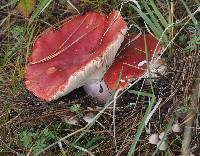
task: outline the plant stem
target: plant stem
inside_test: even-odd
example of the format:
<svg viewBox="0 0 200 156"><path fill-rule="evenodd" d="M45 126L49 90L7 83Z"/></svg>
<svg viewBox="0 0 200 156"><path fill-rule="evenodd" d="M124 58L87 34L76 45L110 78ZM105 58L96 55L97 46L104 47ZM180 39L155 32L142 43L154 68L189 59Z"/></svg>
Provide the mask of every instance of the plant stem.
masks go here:
<svg viewBox="0 0 200 156"><path fill-rule="evenodd" d="M198 83L196 82L193 87L192 89L192 93L190 109L186 118L185 126L184 130L184 134L182 144L182 156L189 156L190 154L190 145L192 137L192 128L191 128L193 124L196 114L196 112L198 105Z"/></svg>

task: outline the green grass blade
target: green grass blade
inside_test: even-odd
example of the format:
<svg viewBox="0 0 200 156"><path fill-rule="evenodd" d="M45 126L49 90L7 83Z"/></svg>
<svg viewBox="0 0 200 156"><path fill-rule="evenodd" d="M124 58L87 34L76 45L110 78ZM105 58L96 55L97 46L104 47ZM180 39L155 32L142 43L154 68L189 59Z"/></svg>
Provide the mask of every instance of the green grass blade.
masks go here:
<svg viewBox="0 0 200 156"><path fill-rule="evenodd" d="M29 33L30 31L28 41L26 48L26 53L25 60L25 64L29 63L28 62L28 59L31 49L30 50L31 46L33 37L34 31L35 33L36 26L31 27L29 30L28 28Z"/></svg>
<svg viewBox="0 0 200 156"><path fill-rule="evenodd" d="M164 127L164 136L161 141L164 141L166 138L172 127L172 125L174 121L174 117L172 115L172 117L166 127L165 129ZM155 156L158 151L158 147L157 147L152 156Z"/></svg>
<svg viewBox="0 0 200 156"><path fill-rule="evenodd" d="M34 11L32 16L31 16L29 24L31 24L35 19L39 17L39 16L49 5L53 0L43 0L39 1L39 4L38 4L36 9Z"/></svg>
<svg viewBox="0 0 200 156"><path fill-rule="evenodd" d="M145 122L148 117L148 116L150 113L156 101L156 98L154 97L152 97L148 107L147 108L144 116L137 130L135 137L133 139L133 143L132 143L127 156L133 156L136 148L136 146L142 133L145 126Z"/></svg>
<svg viewBox="0 0 200 156"><path fill-rule="evenodd" d="M158 29L157 31L159 30L161 34L162 34L164 30L163 30L162 26L165 28L167 28L168 24L164 17L163 16L160 12L156 5L155 5L154 1L150 0L150 4L152 7L154 11L151 10L146 1L143 2L144 7L145 7L145 3L148 7L149 8L146 8L148 13L151 14L153 14L153 16L150 15L152 20ZM168 38L166 34L164 32L163 37L163 41L166 43L168 43ZM157 16L156 18L154 15L154 14ZM158 20L157 18L158 16ZM159 21L161 22L158 22Z"/></svg>
<svg viewBox="0 0 200 156"><path fill-rule="evenodd" d="M110 101L113 99L113 98L115 94L115 92L113 92L109 99L106 103L106 104L98 113L95 117L94 117L92 122L87 124L84 128L86 130L90 129L98 119L105 111L111 104L112 104L114 103ZM79 140L87 133L85 131L81 133L79 137L75 140L74 144L78 142L78 140Z"/></svg>
<svg viewBox="0 0 200 156"><path fill-rule="evenodd" d="M200 24L199 26L198 22L194 16L191 12L189 8L186 3L182 0L181 1L182 3L186 9L186 10L188 13L192 18L192 20L194 24L196 29L197 29L198 33L200 33Z"/></svg>
<svg viewBox="0 0 200 156"><path fill-rule="evenodd" d="M145 92L142 92L134 90L129 90L128 92L133 94L138 95L149 97L155 98L155 96L153 94Z"/></svg>
<svg viewBox="0 0 200 156"><path fill-rule="evenodd" d="M135 136L133 140L134 140L134 141L131 146L130 148L127 156L131 156L134 155L135 150L136 148L137 142L138 142L141 135L145 126L146 121L147 121L153 107L156 101L156 97L155 96L153 87L152 82L153 81L149 80L151 85L151 89L153 93L153 94L141 92L138 93L138 95L150 97L151 99L151 100L148 107L147 108L147 109L141 123L138 128ZM149 77L151 78L150 68L149 63L148 56L148 52L146 38L144 35L145 47L146 57L148 72ZM131 92L133 93L137 93L137 92L132 90Z"/></svg>
<svg viewBox="0 0 200 156"><path fill-rule="evenodd" d="M147 70L149 78L150 78L149 80L151 87L152 92L155 97L154 90L151 78L151 72L149 61L149 55L148 51L147 42L145 34L144 33L144 37L145 49L146 57L147 65L147 69L149 70Z"/></svg>
<svg viewBox="0 0 200 156"><path fill-rule="evenodd" d="M154 10L155 13L159 19L161 23L164 27L165 29L168 25L168 24L164 17L163 16L160 12L156 5L155 6L154 0L150 0L150 4Z"/></svg>
<svg viewBox="0 0 200 156"><path fill-rule="evenodd" d="M139 9L135 6L131 4L130 3L131 8L132 6L134 10L135 9L138 13L144 20L153 32L156 36L156 37L160 38L162 34L158 31L157 32L158 29L154 24L145 14L146 13L144 13Z"/></svg>
<svg viewBox="0 0 200 156"><path fill-rule="evenodd" d="M196 2L200 8L200 1L198 0L196 0Z"/></svg>
<svg viewBox="0 0 200 156"><path fill-rule="evenodd" d="M162 27L161 26L156 19L156 18L151 10L148 10L148 8L146 8L151 18L151 19L143 12L135 6L131 4L129 5L134 8L143 19L151 30L155 35L157 38L161 38L162 37L162 41L165 43L169 42L168 41L168 38L166 34L163 34L163 37L162 35L163 31ZM144 4L146 3L145 1Z"/></svg>
<svg viewBox="0 0 200 156"><path fill-rule="evenodd" d="M148 5L146 1L142 1L142 3L150 17L152 21L155 25L157 28L157 32L158 30L160 34L162 34L164 30L163 29L161 25L158 21L158 20L155 16L153 12ZM166 42L168 41L167 35L165 33L163 37L165 43Z"/></svg>

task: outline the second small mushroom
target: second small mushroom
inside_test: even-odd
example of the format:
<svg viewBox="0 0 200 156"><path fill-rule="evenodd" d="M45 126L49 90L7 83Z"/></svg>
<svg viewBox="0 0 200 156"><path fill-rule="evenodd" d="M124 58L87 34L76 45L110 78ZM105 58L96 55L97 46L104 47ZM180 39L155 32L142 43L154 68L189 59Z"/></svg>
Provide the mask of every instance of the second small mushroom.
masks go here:
<svg viewBox="0 0 200 156"><path fill-rule="evenodd" d="M137 79L145 75L147 75L147 61L149 62L150 70L151 71L153 76L156 76L156 73L160 73L163 74L165 70L164 61L165 60L161 59L156 60L161 49L161 46L156 38L149 34L145 35L140 35L139 37L135 34L130 34L125 40L122 44L119 55L116 57L114 62L108 70L104 76L103 80L92 84L87 85L84 87L86 92L90 95L94 97L95 97L101 101L106 102L108 99L112 90L123 89L129 85L132 81ZM147 51L144 50L147 49Z"/></svg>

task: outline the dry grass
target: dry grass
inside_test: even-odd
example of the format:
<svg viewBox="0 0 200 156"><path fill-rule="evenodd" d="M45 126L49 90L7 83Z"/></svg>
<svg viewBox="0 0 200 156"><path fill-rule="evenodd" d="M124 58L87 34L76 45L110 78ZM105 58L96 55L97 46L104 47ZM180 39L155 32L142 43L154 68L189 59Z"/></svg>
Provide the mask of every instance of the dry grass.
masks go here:
<svg viewBox="0 0 200 156"><path fill-rule="evenodd" d="M28 130L41 133L47 127L58 137L49 141L48 145L63 137L81 129L87 124L81 118L77 126L66 125L64 118L76 115L70 111L70 107L74 104L80 104L82 113L92 112L96 114L105 106L85 95L81 87L68 95L56 101L47 103L38 99L23 88L23 74L26 56L27 44L31 38L30 48L36 35L43 31L47 27L60 23L60 20L73 17L77 12L68 5L57 2L53 2L37 21L32 24L33 28L33 35L32 39L26 29L28 19L24 19L15 9L14 5L0 9L1 19L0 41L2 46L0 48L0 130L0 151L1 155L14 155L18 153L27 154L31 149L24 146L18 137L23 131ZM190 51L186 50L187 42L190 38L192 34L185 28L165 52L162 57L166 59L167 71L153 82L155 96L162 99L159 109L155 112L150 121L151 133L160 133L164 131L166 126L173 116L178 121L183 128L187 115L190 110L192 92L196 81L199 81L199 63L197 60L200 56L199 49ZM106 138L95 142L96 146L92 145L90 150L97 155L126 155L133 141L134 136L147 108L149 98L140 96L139 98L135 95L128 92L124 93L117 102L116 109L116 130L117 152L113 138L113 131L112 106L108 107L95 124L89 130L85 130L78 132L68 139L72 144L82 132L87 133L77 143L78 146L83 146L98 136L102 136ZM169 148L166 152L158 151L157 155L180 155L183 137L183 133L176 134L170 131L168 137ZM101 3L97 1L86 1L75 6L82 12L91 8L107 13L114 8L119 7L119 3L112 1L109 3ZM155 146L148 144L148 140L149 134L144 131L141 136L136 149L135 155L152 155L156 149ZM199 145L200 143L200 129L198 123L199 115L197 113L196 123L194 120L192 128L193 132L191 136L192 140L190 146L193 153L198 155L200 151ZM129 19L131 12L125 4L122 14L133 23L143 27L140 17L133 14L134 18ZM25 32L24 39L18 43L16 37L12 35L12 30L16 25L24 27ZM62 149L56 145L46 151L44 155L62 155ZM64 142L63 148L66 155L72 155L77 152L75 147ZM184 9L179 10L175 9L174 15L174 19L179 20L189 15ZM158 6L164 14L167 9L164 2L159 1ZM151 85L148 84L143 87L142 92L151 92ZM173 28L173 34L176 34L184 22ZM140 89L144 80L143 79L133 87L135 89ZM193 2L187 5L190 7L192 13L196 8ZM180 8L181 3L173 3L175 8ZM6 4L6 1L2 1L2 6ZM130 105L136 101L138 105ZM15 47L17 41L18 47ZM189 25L193 25L190 21ZM197 88L196 92L200 92ZM199 13L196 17L199 18ZM7 56L7 53L12 53Z"/></svg>

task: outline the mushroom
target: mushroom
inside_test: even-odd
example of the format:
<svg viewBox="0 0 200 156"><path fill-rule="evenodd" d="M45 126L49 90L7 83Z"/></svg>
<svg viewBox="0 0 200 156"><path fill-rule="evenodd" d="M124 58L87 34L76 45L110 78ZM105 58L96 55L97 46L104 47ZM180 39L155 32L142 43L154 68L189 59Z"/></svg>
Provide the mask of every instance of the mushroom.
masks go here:
<svg viewBox="0 0 200 156"><path fill-rule="evenodd" d="M94 120L92 119L96 116L91 112L89 114L88 112L85 116L84 114L83 120L88 123L90 123Z"/></svg>
<svg viewBox="0 0 200 156"><path fill-rule="evenodd" d="M106 17L97 12L89 12L83 15L80 15L65 23L56 30L54 28L50 28L39 36L36 40L29 59L29 63L26 67L25 72L25 84L26 88L38 97L47 101L55 100L62 96L67 94L77 88L82 86L87 83L101 80L103 76L112 63L119 48L124 39L124 36L127 30L127 25L119 11L113 11Z"/></svg>
<svg viewBox="0 0 200 156"><path fill-rule="evenodd" d="M86 92L93 96L96 96L101 102L103 98L104 103L108 98L112 90L121 90L128 86L130 82L141 77L147 73L147 64L145 48L145 38L146 40L146 44L148 52L148 59L151 71L152 71L152 76L156 77L156 73L158 72L162 74L163 74L165 70L164 61L165 60L161 59L156 60L160 51L161 47L156 38L149 34L145 35L134 34L130 34L125 40L122 44L122 47L118 56L116 57L114 62L108 70L104 76L103 80L99 82L94 85L87 86ZM102 89L102 92L98 91Z"/></svg>
<svg viewBox="0 0 200 156"><path fill-rule="evenodd" d="M65 122L70 125L78 125L79 122L77 117L74 116L69 118L65 117L64 120Z"/></svg>
<svg viewBox="0 0 200 156"><path fill-rule="evenodd" d="M159 141L159 137L157 133L153 133L155 134L151 134L149 137L149 143L151 144L155 144L156 145Z"/></svg>
<svg viewBox="0 0 200 156"><path fill-rule="evenodd" d="M173 124L171 129L173 129L171 130L175 133L177 133L181 132L181 128L178 122L177 122Z"/></svg>
<svg viewBox="0 0 200 156"><path fill-rule="evenodd" d="M145 35L140 35L139 37L135 34L131 34L131 35L127 37L127 38L122 45L121 53L118 55L115 61L106 73L104 77L104 79L108 87L113 90L119 89L121 88L122 89L128 86L130 82L143 76L147 73L147 61L146 57L147 55L145 49L145 39L146 41L146 45L148 52L148 59L151 71L156 70L151 68L152 67L154 67L154 64L160 64L162 62L160 61L155 62L155 57L160 51L161 47L158 43L158 41L156 38L149 34Z"/></svg>

